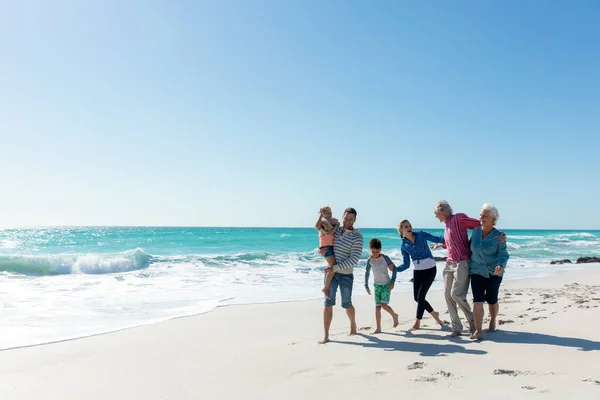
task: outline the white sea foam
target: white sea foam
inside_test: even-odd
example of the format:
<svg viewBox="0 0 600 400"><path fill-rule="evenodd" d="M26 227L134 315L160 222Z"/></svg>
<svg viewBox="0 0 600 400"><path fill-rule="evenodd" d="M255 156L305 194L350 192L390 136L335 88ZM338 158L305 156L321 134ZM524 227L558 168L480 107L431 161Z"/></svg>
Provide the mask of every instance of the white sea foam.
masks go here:
<svg viewBox="0 0 600 400"><path fill-rule="evenodd" d="M150 255L139 249L110 255L96 254L45 256L0 256L0 323L4 330L0 338L0 348L12 347L82 336L208 311L222 305L320 298L325 262L316 250L282 253L259 251L227 254ZM505 279L539 276L575 267L550 266L550 261L563 251L577 252L579 248L596 249L597 241L579 240L572 243L588 243L588 245L549 245L552 240L538 239L535 243L523 244L508 243L511 253ZM370 250L364 247L355 274L355 290L359 295L364 282L364 268ZM411 291L411 270L398 275L397 291ZM383 250L398 266L402 261L402 254L397 245ZM445 263L438 261L438 277L433 288L441 287L441 269ZM546 250L550 253L542 257L529 255ZM445 256L446 250L433 251L434 256ZM13 268L5 268L12 261ZM24 265L30 269L19 269Z"/></svg>

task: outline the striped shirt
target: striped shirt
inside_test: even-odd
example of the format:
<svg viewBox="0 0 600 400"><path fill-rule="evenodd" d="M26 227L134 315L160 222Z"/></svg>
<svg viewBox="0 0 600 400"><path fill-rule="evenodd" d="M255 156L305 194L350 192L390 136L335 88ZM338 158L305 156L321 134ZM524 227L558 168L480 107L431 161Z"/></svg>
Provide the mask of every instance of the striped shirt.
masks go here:
<svg viewBox="0 0 600 400"><path fill-rule="evenodd" d="M456 263L470 259L471 254L468 241L468 229L473 229L480 225L480 221L473 218L469 218L465 213L458 213L450 216L445 222L446 226L444 234L445 243L442 247L447 248L448 253L447 261Z"/></svg>
<svg viewBox="0 0 600 400"><path fill-rule="evenodd" d="M428 245L428 241L436 243L444 243L444 236L435 236L423 231L417 231L413 232L415 239L414 244L405 237L402 239L401 246L401 250L403 258L403 264L397 267L397 272L402 272L410 267L410 259L412 258L414 264L418 264L418 261L434 258Z"/></svg>
<svg viewBox="0 0 600 400"><path fill-rule="evenodd" d="M357 265L363 250L363 234L357 229L343 231L343 227L338 227L335 232L334 243L334 254L336 259L336 263L333 267L334 272L342 274L353 274L353 268Z"/></svg>

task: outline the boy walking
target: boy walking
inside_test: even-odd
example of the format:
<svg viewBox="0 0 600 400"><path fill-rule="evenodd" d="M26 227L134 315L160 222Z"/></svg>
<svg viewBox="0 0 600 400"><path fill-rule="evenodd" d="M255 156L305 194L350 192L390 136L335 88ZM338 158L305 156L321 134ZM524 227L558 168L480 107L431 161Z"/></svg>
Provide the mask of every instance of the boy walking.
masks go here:
<svg viewBox="0 0 600 400"><path fill-rule="evenodd" d="M381 253L382 245L380 239L374 238L370 240L369 245L371 252L371 257L368 259L365 274L365 288L368 294L371 295L368 283L371 270L373 270L374 282L374 293L376 317L376 329L373 334L381 333L381 310L382 308L390 314L393 319L394 327L398 327L398 316L389 305L391 293L395 283L396 275L396 268L392 261L385 255ZM392 271L392 277L389 276L389 271Z"/></svg>

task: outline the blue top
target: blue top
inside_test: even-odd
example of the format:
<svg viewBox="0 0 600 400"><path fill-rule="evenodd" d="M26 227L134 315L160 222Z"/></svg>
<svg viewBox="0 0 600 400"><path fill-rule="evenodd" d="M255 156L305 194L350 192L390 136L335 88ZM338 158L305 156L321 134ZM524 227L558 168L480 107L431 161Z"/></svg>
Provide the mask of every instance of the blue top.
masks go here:
<svg viewBox="0 0 600 400"><path fill-rule="evenodd" d="M509 258L506 244L499 241L502 232L494 228L483 240L482 235L482 226L473 229L471 241L471 248L472 254L470 264L470 275L476 274L488 278L494 275L495 268L499 265L503 266L500 276L504 275L504 269Z"/></svg>
<svg viewBox="0 0 600 400"><path fill-rule="evenodd" d="M400 272L407 270L410 266L410 257L413 261L423 260L429 258L433 259L434 258L427 242L430 241L436 243L444 243L444 236L435 236L423 231L413 232L415 239L414 244L405 237L402 239L401 248L403 259L403 264L397 267L397 271Z"/></svg>

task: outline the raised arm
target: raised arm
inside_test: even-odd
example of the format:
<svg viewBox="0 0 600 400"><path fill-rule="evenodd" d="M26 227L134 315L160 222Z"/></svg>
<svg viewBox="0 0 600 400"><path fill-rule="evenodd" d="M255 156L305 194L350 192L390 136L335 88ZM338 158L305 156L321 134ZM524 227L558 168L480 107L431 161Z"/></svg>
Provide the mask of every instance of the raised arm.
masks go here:
<svg viewBox="0 0 600 400"><path fill-rule="evenodd" d="M337 229L340 225L340 223L338 219L337 218L333 218L329 221L333 224L333 231L337 230Z"/></svg>
<svg viewBox="0 0 600 400"><path fill-rule="evenodd" d="M408 252L402 248L403 264L395 268L397 272L402 272L406 270L410 267L410 256Z"/></svg>
<svg viewBox="0 0 600 400"><path fill-rule="evenodd" d="M356 266L359 260L362 253L363 247L363 237L362 233L354 236L351 246L351 253L349 257L333 265L333 270L336 272L340 272L352 268Z"/></svg>
<svg viewBox="0 0 600 400"><path fill-rule="evenodd" d="M319 213L319 216L316 223L315 222L315 226L314 226L317 231L319 231L321 230L322 222L322 215L323 214Z"/></svg>
<svg viewBox="0 0 600 400"><path fill-rule="evenodd" d="M441 243L439 244L445 243L444 235L443 234L440 236L435 236L427 232L422 232L423 235L426 240L435 243Z"/></svg>
<svg viewBox="0 0 600 400"><path fill-rule="evenodd" d="M481 225L480 221L477 219L468 217L466 214L461 213L456 216L459 216L461 224L468 229L473 229Z"/></svg>

